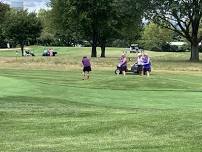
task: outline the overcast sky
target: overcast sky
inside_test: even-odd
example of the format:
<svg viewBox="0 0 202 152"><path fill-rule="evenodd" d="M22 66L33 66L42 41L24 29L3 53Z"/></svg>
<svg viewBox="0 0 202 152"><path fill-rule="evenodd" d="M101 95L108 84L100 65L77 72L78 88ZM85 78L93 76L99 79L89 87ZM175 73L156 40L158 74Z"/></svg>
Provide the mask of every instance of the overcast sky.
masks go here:
<svg viewBox="0 0 202 152"><path fill-rule="evenodd" d="M24 8L29 10L30 11L37 11L42 8L46 9L47 7L47 3L48 5L49 0L24 0ZM10 2L10 0L4 0L5 2L9 4Z"/></svg>

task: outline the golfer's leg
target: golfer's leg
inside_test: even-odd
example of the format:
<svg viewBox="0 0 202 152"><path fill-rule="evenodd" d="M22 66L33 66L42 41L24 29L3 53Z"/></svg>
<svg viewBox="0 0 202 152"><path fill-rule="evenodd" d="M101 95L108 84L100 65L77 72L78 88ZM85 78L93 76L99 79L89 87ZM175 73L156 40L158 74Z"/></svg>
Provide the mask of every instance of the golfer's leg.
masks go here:
<svg viewBox="0 0 202 152"><path fill-rule="evenodd" d="M89 79L90 75L89 76L89 71L85 74L87 75L87 79Z"/></svg>
<svg viewBox="0 0 202 152"><path fill-rule="evenodd" d="M147 78L148 77L150 76L150 72L148 71L146 71Z"/></svg>

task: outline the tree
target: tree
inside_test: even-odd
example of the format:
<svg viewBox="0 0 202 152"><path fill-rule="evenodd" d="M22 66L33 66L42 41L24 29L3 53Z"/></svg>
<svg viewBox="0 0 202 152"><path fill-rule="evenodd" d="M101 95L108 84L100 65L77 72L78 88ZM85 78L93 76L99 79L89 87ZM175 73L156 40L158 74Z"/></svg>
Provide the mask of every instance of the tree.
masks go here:
<svg viewBox="0 0 202 152"><path fill-rule="evenodd" d="M3 23L6 19L5 15L6 13L7 12L8 12L10 8L9 7L8 5L3 3L3 2L0 1L0 47L4 47L5 45L5 36L3 34Z"/></svg>
<svg viewBox="0 0 202 152"><path fill-rule="evenodd" d="M199 35L199 25L201 20L202 14L202 0L153 0L155 1L151 1L151 5L150 5L152 9L149 14L150 14L151 19L156 23L161 26L172 30L176 32L180 35L185 38L190 42L191 46L191 54L190 61L199 61L199 54L198 47L199 43L202 39L202 36Z"/></svg>
<svg viewBox="0 0 202 152"><path fill-rule="evenodd" d="M146 6L148 2L144 0L135 0L137 1L131 0L112 0L111 3L110 8L105 11L109 16L102 22L102 26L104 23L105 25L98 29L101 31L99 35L99 43L101 47L101 57L105 57L105 47L108 41L112 39L120 39L126 41L128 46L132 43L133 43L140 37L140 33L142 28L142 21L144 10L148 7L144 7Z"/></svg>
<svg viewBox="0 0 202 152"><path fill-rule="evenodd" d="M96 47L100 45L102 52L100 57L105 57L105 48L108 40L115 38L119 38L128 36L128 33L134 33L130 30L136 31L134 29L140 25L144 7L141 7L143 3L147 2L146 0L140 1L142 0L136 0L135 2L132 0L98 0L100 1L92 0L76 0L78 1L72 0L51 0L51 4L52 8L53 16L55 18L54 22L57 26L62 32L70 35L74 34L74 38L81 40L87 40L91 44L92 48L91 57L97 57Z"/></svg>
<svg viewBox="0 0 202 152"><path fill-rule="evenodd" d="M97 48L100 32L102 30L98 30L102 27L100 26L106 25L104 22L106 19L107 21L108 13L111 1L109 0L101 0L97 1L93 0L63 0L65 1L59 0L52 0L51 2L53 18L54 18L54 22L56 26L60 31L58 29L58 33L63 33L69 37L71 37L77 41L87 40L91 45L92 47L91 57L97 57L96 46Z"/></svg>
<svg viewBox="0 0 202 152"><path fill-rule="evenodd" d="M6 13L9 9L9 5L5 4L4 3L0 1L0 25L5 19L5 15Z"/></svg>
<svg viewBox="0 0 202 152"><path fill-rule="evenodd" d="M50 10L40 9L38 13L37 12L38 19L39 19L41 23L43 28L42 29L41 35L40 36L38 40L39 43L43 45L52 45L55 40L55 35L56 33L53 26L52 22L51 18L52 20L52 16L50 15L52 15Z"/></svg>
<svg viewBox="0 0 202 152"><path fill-rule="evenodd" d="M172 39L172 31L166 28L163 28L154 23L150 22L152 23L149 23L149 24L145 26L142 37L142 41L143 45L146 49L152 50L153 49L162 50L162 46L166 44L166 43L171 41Z"/></svg>
<svg viewBox="0 0 202 152"><path fill-rule="evenodd" d="M42 28L41 23L36 16L36 14L34 13L28 13L27 10L22 10L18 11L14 10L10 10L6 15L7 20L4 23L5 34L8 39L12 39L13 40L20 45L22 53L22 56L24 56L24 46L26 41L28 41L28 39L35 39L40 36L40 35Z"/></svg>
<svg viewBox="0 0 202 152"><path fill-rule="evenodd" d="M82 38L86 40L91 44L92 48L91 56L93 57L97 57L97 53L96 48L97 47L99 42L103 49L104 46L105 48L106 36L107 36L106 32L107 30L110 34L109 27L106 26L109 25L109 20L112 16L111 15L113 9L112 8L112 2L114 1L108 0L101 0L97 1L93 0L77 0L76 2L73 0L71 4L75 10L71 12L73 13L73 18L77 18L77 20L75 20L76 25L77 23L78 28L77 32L81 37ZM106 54L102 54L103 58Z"/></svg>

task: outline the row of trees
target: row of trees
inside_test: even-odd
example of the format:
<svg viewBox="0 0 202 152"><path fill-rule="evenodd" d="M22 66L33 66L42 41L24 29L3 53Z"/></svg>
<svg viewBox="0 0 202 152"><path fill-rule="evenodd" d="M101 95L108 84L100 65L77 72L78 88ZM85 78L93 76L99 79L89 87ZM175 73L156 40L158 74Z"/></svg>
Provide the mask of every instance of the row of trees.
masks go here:
<svg viewBox="0 0 202 152"><path fill-rule="evenodd" d="M0 9L1 13L0 18L1 22L0 23L1 30L0 39L11 39L17 41L22 47L27 39L36 39L36 38L42 30L41 38L37 40L43 41L48 43L49 39L55 39L55 42L67 45L73 45L88 42L92 48L91 56L96 58L97 54L96 48L101 46L101 57L105 57L105 47L115 40L123 40L129 44L139 39L145 40L142 44L148 48L148 46L152 46L154 41L159 41L157 46L173 38L171 35L177 35L187 40L191 46L191 54L190 61L199 61L199 55L198 46L202 39L202 36L200 30L200 26L202 14L202 0L124 0L98 0L100 1L92 0L50 0L50 4L51 9L47 11L43 10L38 13L38 17L33 13L29 13L26 11L19 11L9 10L8 6L2 3ZM145 28L142 21L144 17L150 24ZM159 36L152 38L148 36L150 31L152 36L159 32ZM6 16L6 20L2 19ZM147 29L154 29L151 31ZM160 40L156 38L161 37Z"/></svg>

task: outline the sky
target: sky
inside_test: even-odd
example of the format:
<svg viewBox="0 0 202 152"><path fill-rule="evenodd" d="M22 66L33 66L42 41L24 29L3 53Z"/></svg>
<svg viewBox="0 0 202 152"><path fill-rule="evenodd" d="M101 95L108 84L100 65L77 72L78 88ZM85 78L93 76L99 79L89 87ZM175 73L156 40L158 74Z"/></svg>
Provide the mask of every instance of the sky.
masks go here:
<svg viewBox="0 0 202 152"><path fill-rule="evenodd" d="M36 13L39 9L44 8L42 9L47 9L48 8L47 5L49 1L50 0L24 0L24 7L26 10L27 8L29 12L31 12L36 11ZM5 0L3 1L9 4L10 2L10 0Z"/></svg>

